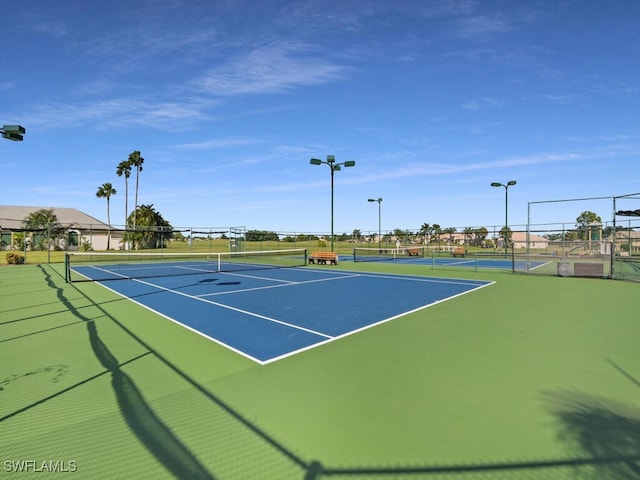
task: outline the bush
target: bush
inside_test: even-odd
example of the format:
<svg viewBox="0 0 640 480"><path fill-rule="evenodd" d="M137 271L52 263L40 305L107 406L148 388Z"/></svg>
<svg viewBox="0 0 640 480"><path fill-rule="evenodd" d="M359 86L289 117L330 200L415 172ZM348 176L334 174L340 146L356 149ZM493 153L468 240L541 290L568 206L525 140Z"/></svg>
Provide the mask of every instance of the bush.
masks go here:
<svg viewBox="0 0 640 480"><path fill-rule="evenodd" d="M16 252L10 252L6 254L6 259L8 264L23 264L25 263L25 259L24 255Z"/></svg>

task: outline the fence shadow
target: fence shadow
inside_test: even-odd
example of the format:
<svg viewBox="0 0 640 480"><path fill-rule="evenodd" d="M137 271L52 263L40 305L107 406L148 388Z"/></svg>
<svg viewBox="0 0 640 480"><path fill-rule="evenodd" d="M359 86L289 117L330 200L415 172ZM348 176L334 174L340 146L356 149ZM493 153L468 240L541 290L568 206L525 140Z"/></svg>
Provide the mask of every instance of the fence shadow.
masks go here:
<svg viewBox="0 0 640 480"><path fill-rule="evenodd" d="M83 316L65 296L63 288L57 286L48 271L40 266L50 287L57 290L60 301L76 316L86 322L90 343L95 354L112 378L112 384L123 416L132 431L151 453L177 478L215 478L180 441L152 410L133 381L121 368L126 363L118 364L105 343L100 339L95 321ZM202 386L143 340L80 289L71 284L77 293L84 297L100 310L103 315L119 327L147 351L142 356L151 354L219 409L266 444L300 472L306 471L310 465L281 443L246 418L223 400ZM64 277L54 269L62 281Z"/></svg>
<svg viewBox="0 0 640 480"><path fill-rule="evenodd" d="M40 265L39 266L49 287L56 290L58 298L63 305L77 318L86 324L89 343L96 357L111 377L111 384L121 413L130 429L151 454L170 472L178 478L186 476L196 479L210 479L214 478L198 460L161 420L146 401L135 383L122 367L100 336L98 328L94 320L83 315L65 295L64 290L55 283L49 270Z"/></svg>

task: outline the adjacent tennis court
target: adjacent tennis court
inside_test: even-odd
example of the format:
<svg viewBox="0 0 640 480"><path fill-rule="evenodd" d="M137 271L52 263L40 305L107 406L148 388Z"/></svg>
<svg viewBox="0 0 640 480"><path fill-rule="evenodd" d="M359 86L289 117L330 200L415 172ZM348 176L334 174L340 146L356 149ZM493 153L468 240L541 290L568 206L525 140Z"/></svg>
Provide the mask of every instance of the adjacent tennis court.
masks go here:
<svg viewBox="0 0 640 480"><path fill-rule="evenodd" d="M101 282L106 287L185 327L259 363L265 364L341 338L488 285L491 282L402 275L390 275L309 268L276 268L280 265L289 266L304 260L304 251L286 251L245 253L240 255L215 255L174 257L120 254L80 255L71 256L80 266L69 265L69 276L80 275L87 279Z"/></svg>
<svg viewBox="0 0 640 480"><path fill-rule="evenodd" d="M454 250L446 251L430 250L424 246L406 246L397 248L381 248L359 247L354 248L352 258L354 262L391 262L395 263L428 265L434 268L448 267L476 269L523 270L527 267L527 261L522 259L515 259L510 256L494 253L480 254L476 253L470 254L455 254ZM548 262L540 261L528 261L528 269L533 270L544 265Z"/></svg>

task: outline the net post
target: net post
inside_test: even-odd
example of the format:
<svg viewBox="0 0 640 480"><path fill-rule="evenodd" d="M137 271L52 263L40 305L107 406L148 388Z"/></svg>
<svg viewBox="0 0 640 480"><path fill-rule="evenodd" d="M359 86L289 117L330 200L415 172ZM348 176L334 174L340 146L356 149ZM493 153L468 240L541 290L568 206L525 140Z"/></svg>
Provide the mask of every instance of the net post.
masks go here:
<svg viewBox="0 0 640 480"><path fill-rule="evenodd" d="M71 282L70 269L70 254L67 252L65 252L64 260L65 280L66 284Z"/></svg>

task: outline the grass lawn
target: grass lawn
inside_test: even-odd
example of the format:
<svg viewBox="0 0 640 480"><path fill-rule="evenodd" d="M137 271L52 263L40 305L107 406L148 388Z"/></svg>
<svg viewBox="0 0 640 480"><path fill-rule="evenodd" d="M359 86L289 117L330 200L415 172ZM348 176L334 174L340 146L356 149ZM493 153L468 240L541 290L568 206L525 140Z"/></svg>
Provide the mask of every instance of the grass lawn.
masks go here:
<svg viewBox="0 0 640 480"><path fill-rule="evenodd" d="M638 314L640 305L639 284L607 280L527 276L498 271L433 271L427 266L341 263L327 268L493 280L496 284L405 316L379 326L265 366L258 365L94 283L65 284L62 264L0 266L0 426L2 479L22 468L15 478L43 478L43 472L67 468L77 478L350 479L354 478L499 479L640 478L640 370Z"/></svg>

